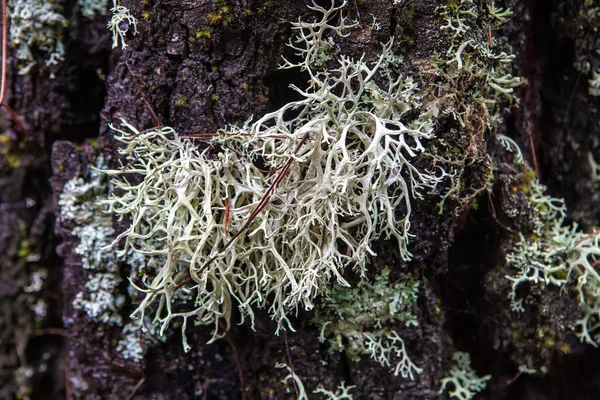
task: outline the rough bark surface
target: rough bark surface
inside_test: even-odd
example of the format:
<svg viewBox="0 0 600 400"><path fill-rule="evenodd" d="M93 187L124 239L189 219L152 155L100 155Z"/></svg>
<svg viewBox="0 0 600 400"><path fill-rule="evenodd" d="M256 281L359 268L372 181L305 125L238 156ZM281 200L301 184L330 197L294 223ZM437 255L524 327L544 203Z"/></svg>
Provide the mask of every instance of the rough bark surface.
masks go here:
<svg viewBox="0 0 600 400"><path fill-rule="evenodd" d="M319 343L319 328L310 323L315 312L299 312L292 322L297 331L275 336L275 324L265 312L258 312L254 331L248 323L233 326L224 339L209 345L210 329L188 326L187 337L193 349L186 354L181 347L181 327L167 330L166 340L149 346L142 362L127 360L116 350L122 328L91 320L83 311L72 308L73 299L84 289L88 272L83 269L72 224L62 218L58 199L66 182L75 177L87 178L96 159L102 153L108 165L116 166L118 145L109 126L124 118L141 130L154 127L143 96L162 122L183 134L209 132L273 110L299 96L288 85L301 86L306 79L299 71L278 69L282 56L295 57L286 45L291 35L291 22L310 15L304 1L122 0L139 20L137 36L128 35L126 50L111 50L105 15L84 19L77 1L67 1L66 61L48 68L41 62L27 75L19 76L13 48L9 53L7 101L24 121L25 133L20 133L7 112L1 111L0 176L0 398L59 399L281 399L298 397L281 383L288 371L274 368L276 363L288 363L310 393L319 385L332 390L342 381L355 386L354 399L439 399L440 379L448 374L452 354L457 350L469 352L478 375L492 374L487 389L476 396L481 399L594 399L600 390L600 371L597 348L581 344L569 328L581 314L574 299L532 285L528 290L542 312L513 313L506 295L511 291L504 255L514 239L511 233L529 225L531 211L511 176L515 174L489 132L485 132L487 151L497 164L492 192L479 195L477 204L454 215L450 209L439 215L436 200L419 202L413 210L410 247L415 259L403 263L396 245L380 242L368 272L371 278L389 266L394 279L411 275L421 282L415 313L420 324L416 330L398 326L413 362L424 370L414 381L396 377L365 356L357 363ZM592 180L587 152L600 159L600 98L588 95L588 70L600 68L600 3L586 0L511 0L504 3L515 12L502 32L516 55L516 74L528 79L517 91L521 105L506 112L500 131L515 139L553 196L566 198L570 218L591 230L600 224L599 182ZM449 44L435 8L447 2L438 0L364 0L349 1L348 13L361 23L349 36L336 42L343 54L374 59L383 43L394 37L394 52L404 58L400 72L418 78L435 53L443 53ZM521 365L545 366L545 372L529 375L518 370ZM218 24L209 23L208 16L227 6ZM476 186L484 171L473 171L468 184ZM121 311L124 318L135 308L129 297ZM44 276L41 286L33 285L36 274ZM368 29L376 20L380 30ZM125 223L115 221L116 231ZM439 126L440 133L453 127Z"/></svg>

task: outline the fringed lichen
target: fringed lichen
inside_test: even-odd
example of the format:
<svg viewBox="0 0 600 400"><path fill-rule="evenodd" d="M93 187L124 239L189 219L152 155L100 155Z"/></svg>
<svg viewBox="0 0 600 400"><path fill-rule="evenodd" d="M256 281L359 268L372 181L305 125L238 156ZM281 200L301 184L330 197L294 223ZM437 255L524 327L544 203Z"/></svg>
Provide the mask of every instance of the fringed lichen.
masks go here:
<svg viewBox="0 0 600 400"><path fill-rule="evenodd" d="M372 243L378 239L396 239L403 260L409 260L410 219L413 201L433 192L446 174L440 167L418 168L413 160L424 151L424 140L434 139L433 122L435 107L424 109L420 105L417 85L411 78L394 77L380 67L390 56L390 43L384 45L381 54L372 62L339 55L336 68L321 69L323 57L329 57L325 34L343 35L351 26L341 14L342 5L326 9L313 3L311 8L324 15L318 21L293 24L297 35L293 46L301 57L298 63L286 61L283 68L299 68L308 74L309 81L305 89L294 88L302 98L241 127L232 127L204 137L209 143L199 143L200 137L183 137L170 128L156 128L141 132L123 120L123 128L115 128L125 162L120 168L104 172L114 176L115 191L106 203L113 214L131 221L130 226L116 238L115 244L124 240L124 253L131 249L147 255L163 255L166 261L134 285L146 296L133 315L141 318L150 313L163 332L174 318L182 318L184 331L189 317L197 324L214 324L214 338L219 336L218 319L223 318L228 325L234 299L242 315L253 319L253 308L267 306L279 328L290 326L288 316L300 308L311 309L315 298L332 280L343 286L349 286L342 273L350 266L363 277L369 255L373 255ZM331 25L329 16L339 12L338 25ZM174 304L184 302L186 309Z"/></svg>

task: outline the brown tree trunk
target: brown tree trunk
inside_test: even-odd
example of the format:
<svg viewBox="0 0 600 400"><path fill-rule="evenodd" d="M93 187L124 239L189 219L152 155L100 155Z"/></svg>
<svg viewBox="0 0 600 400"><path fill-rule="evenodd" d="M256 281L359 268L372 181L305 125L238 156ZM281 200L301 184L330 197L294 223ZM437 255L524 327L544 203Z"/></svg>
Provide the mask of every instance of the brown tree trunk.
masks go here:
<svg viewBox="0 0 600 400"><path fill-rule="evenodd" d="M553 197L565 197L571 218L590 230L599 225L598 185L591 179L587 158L589 150L598 158L600 127L599 97L588 95L589 71L600 68L600 4L598 0L506 1L514 13L502 29L492 32L483 27L481 41L506 40L516 57L513 74L528 81L516 89L520 104L505 111L503 123L491 130L486 127L477 144L494 164L494 178L489 190L475 191L488 172L483 163L469 168L463 177L464 195L472 189L476 199L439 213L437 198L417 204L411 218L411 262L403 262L396 245L381 241L367 273L371 280L387 266L420 282L416 312L418 328L397 326L413 362L424 371L414 381L397 377L364 354L359 363L319 342L320 328L311 322L315 313L301 310L292 318L295 329L275 336L276 325L264 309L256 312L255 326L233 324L223 339L209 345L210 328L187 326L187 337L192 349L184 353L181 343L181 327L174 326L165 332L165 341L147 341L139 334L145 354L140 360L126 359L118 348L123 325L97 321L72 305L90 277L76 249L82 239L72 233L77 223L64 217L59 200L67 181L80 177L88 182L99 154L111 168L118 166L118 145L108 124L119 125L121 117L141 130L154 128L152 109L162 125L174 127L181 135L210 132L264 114L299 97L288 85L303 87L307 78L301 71L277 69L283 57L296 57L286 44L292 36L291 22L314 17L302 0L177 0L121 1L138 20L138 35L127 34L127 49L111 49L110 32L106 30L107 15L83 18L78 1L63 1L69 24L65 29L66 60L47 68L41 58L29 74L19 75L15 49L9 50L7 103L16 110L26 129L22 134L7 112L1 110L0 176L0 398L62 399L272 399L297 398L300 387L284 380L289 370L274 367L284 362L302 382L310 399L319 384L331 391L342 382L357 386L351 392L356 399L434 399L448 396L438 392L456 351L469 352L477 375L492 374L487 389L477 396L482 399L593 399L599 390L596 348L580 343L569 327L581 315L574 298L531 286L537 305L521 315L511 312L505 253L527 225L526 216L510 214L526 208L512 177L516 175L494 138L498 132L513 137ZM424 86L444 80L427 74L435 53L445 54L451 43L437 7L448 2L439 0L353 0L345 12L360 23L348 37L335 39L341 55L372 60L380 53L382 44L394 37L394 53L403 58L397 70ZM127 266L119 265L124 304L117 312L126 321L136 305L127 283ZM446 118L435 127L440 137L461 127ZM537 368L537 374L527 375L519 367ZM126 223L114 221L114 230L121 231ZM330 0L320 0L316 2L327 8ZM348 270L353 285L359 279Z"/></svg>

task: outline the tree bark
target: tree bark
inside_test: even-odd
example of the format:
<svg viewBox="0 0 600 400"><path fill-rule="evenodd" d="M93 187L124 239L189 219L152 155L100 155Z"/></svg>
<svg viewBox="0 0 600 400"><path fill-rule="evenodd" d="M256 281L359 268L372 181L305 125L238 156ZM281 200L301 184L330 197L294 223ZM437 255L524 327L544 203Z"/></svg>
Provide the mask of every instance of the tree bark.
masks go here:
<svg viewBox="0 0 600 400"><path fill-rule="evenodd" d="M591 399L599 391L597 349L581 343L569 328L581 315L575 298L532 285L528 289L538 302L524 313L514 314L507 296L511 289L505 255L528 225L526 200L516 192L515 173L493 137L500 132L514 139L553 197L565 197L571 219L591 231L600 224L599 185L591 178L587 155L600 156L600 98L588 94L590 72L600 68L600 3L581 0L510 0L505 2L514 12L502 29L481 40L505 40L516 56L513 74L528 81L514 90L521 102L503 113L503 123L481 135L482 146L495 167L493 185L455 213L450 205L439 214L438 199L426 199L415 206L411 219L411 262L403 262L394 243L380 241L366 277L371 280L388 265L396 278L412 276L421 283L415 311L419 324L415 329L396 324L413 362L423 370L414 381L397 377L365 355L357 362L319 342L319 328L310 322L316 313L300 310L292 319L296 332L287 331L275 337L276 324L264 310L257 311L255 325L234 323L224 338L210 344L211 328L188 326L187 337L192 349L185 354L181 345L181 326L165 331L166 340L147 345L142 360L125 359L117 349L123 327L94 320L72 305L90 277L76 249L81 239L72 234L76 224L63 218L59 198L69 180L80 177L87 181L100 154L111 168L118 165L118 144L108 124L119 125L121 117L142 131L155 126L150 110L156 114L161 125L173 127L181 135L209 132L265 114L299 97L288 85L304 86L307 76L298 71L277 69L283 57L296 57L287 44L292 36L291 22L314 16L302 1L220 0L122 0L138 20L138 35L127 34L125 50L111 49L110 32L106 30L107 15L83 18L78 1L65 1L65 12L70 24L65 28L66 60L49 68L40 60L28 75L19 75L15 49L9 50L7 101L24 122L25 132L21 134L8 113L2 110L0 145L0 296L2 341L0 347L0 397L42 399L281 399L298 397L298 385L281 383L289 372L274 365L283 362L300 378L310 398L319 384L332 391L342 382L357 386L351 392L356 399L442 399L448 396L438 392L456 351L469 352L477 375L492 374L486 390L476 396L481 399ZM341 55L373 61L381 51L381 44L394 38L394 53L403 58L397 71L425 86L434 79L424 75L436 52L444 55L450 44L437 8L447 2L439 0L355 0L348 3L345 12L360 23L348 37L334 39ZM125 320L135 307L123 265L120 290L127 300L119 312ZM465 174L465 192L480 185L487 171L478 163ZM458 127L446 121L434 128L441 136ZM536 374L524 373L520 366L536 366ZM121 231L127 222L114 221L115 231ZM35 279L41 276L43 283L35 287ZM329 0L316 2L327 8Z"/></svg>

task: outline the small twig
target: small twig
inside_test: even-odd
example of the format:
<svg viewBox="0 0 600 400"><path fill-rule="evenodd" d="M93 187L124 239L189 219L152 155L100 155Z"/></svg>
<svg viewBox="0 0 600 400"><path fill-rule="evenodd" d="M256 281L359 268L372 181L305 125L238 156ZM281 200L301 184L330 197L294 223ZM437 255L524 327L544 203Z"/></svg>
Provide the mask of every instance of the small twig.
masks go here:
<svg viewBox="0 0 600 400"><path fill-rule="evenodd" d="M2 0L2 73L0 85L0 104L4 104L6 81L6 71L7 49L8 28L7 13L7 0Z"/></svg>
<svg viewBox="0 0 600 400"><path fill-rule="evenodd" d="M574 247L576 247L580 245L583 242L599 234L600 234L600 229L596 229L596 230L585 236L575 243Z"/></svg>
<svg viewBox="0 0 600 400"><path fill-rule="evenodd" d="M242 366L237 348L231 337L231 334L228 334L225 336L231 349L236 365L238 371L238 375L240 380L241 392L242 400L246 400L246 390L245 383L244 374Z"/></svg>
<svg viewBox="0 0 600 400"><path fill-rule="evenodd" d="M147 99L142 88L133 72L131 68L126 61L125 64L131 75L134 82L137 87L143 103L146 109L150 115L154 125L156 127L163 126L159 118L155 113Z"/></svg>
<svg viewBox="0 0 600 400"><path fill-rule="evenodd" d="M54 335L61 336L68 336L68 332L64 329L58 328L46 328L44 329L39 329L34 332L34 336Z"/></svg>
<svg viewBox="0 0 600 400"><path fill-rule="evenodd" d="M498 225L509 232L514 234L516 232L510 228L501 223L497 217L497 216L494 205L493 206L493 201L491 192L488 191L488 210Z"/></svg>
<svg viewBox="0 0 600 400"><path fill-rule="evenodd" d="M228 197L225 200L225 207L224 224L224 228L225 238L229 238L228 226L230 217L230 201Z"/></svg>
<svg viewBox="0 0 600 400"><path fill-rule="evenodd" d="M67 355L65 361L65 399L68 400L73 400L71 384L70 371L70 360L67 352Z"/></svg>
<svg viewBox="0 0 600 400"><path fill-rule="evenodd" d="M506 380L505 383L507 386L512 384L521 376L522 372L520 371L519 371L511 378Z"/></svg>
<svg viewBox="0 0 600 400"><path fill-rule="evenodd" d="M212 138L218 135L231 136L233 137L237 136L246 137L251 137L256 135L246 132L222 132L220 133L195 133L187 135L183 135L179 137L186 138L201 138L199 139L208 138ZM266 135L261 137L267 138L282 139L286 139L286 136L280 135Z"/></svg>
<svg viewBox="0 0 600 400"><path fill-rule="evenodd" d="M146 378L145 376L142 376L138 382L126 398L126 400L131 400L136 393L144 382L145 382Z"/></svg>
<svg viewBox="0 0 600 400"><path fill-rule="evenodd" d="M288 342L287 333L284 329L283 334L284 332L284 343L286 348L286 352L287 360L292 375L296 375L295 373ZM299 389L297 383L295 379L292 379L296 393L296 397L299 397Z"/></svg>
<svg viewBox="0 0 600 400"><path fill-rule="evenodd" d="M528 119L527 124L527 128L529 141L531 150L533 165L534 165L534 169L538 178L540 177L539 170L534 142L533 135L531 128L531 123Z"/></svg>

